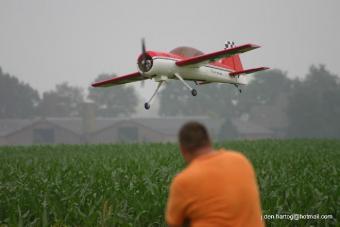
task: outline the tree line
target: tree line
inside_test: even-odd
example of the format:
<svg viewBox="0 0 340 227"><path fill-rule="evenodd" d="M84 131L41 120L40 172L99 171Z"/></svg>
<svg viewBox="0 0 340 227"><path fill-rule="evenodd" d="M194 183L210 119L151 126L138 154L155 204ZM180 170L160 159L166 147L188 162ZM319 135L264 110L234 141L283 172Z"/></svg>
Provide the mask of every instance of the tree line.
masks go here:
<svg viewBox="0 0 340 227"><path fill-rule="evenodd" d="M257 73L240 94L232 85L222 84L214 84L198 85L198 97L192 97L187 88L177 81L169 81L159 95L159 116L206 116L225 120L221 132L224 138L226 134L230 137L237 136L234 125L230 122L234 119L241 119L263 125L268 128L276 134L291 137L340 137L340 80L338 76L330 72L323 64L319 66L311 66L307 75L302 79L292 79L288 77L286 72L276 69ZM86 100L94 103L97 116L106 117L129 116L136 112L136 107L139 101L137 93L133 87L124 85L111 88L97 89L89 87L85 95L84 89L76 86L72 86L67 83L57 84L55 88L40 95L36 89L32 88L29 84L19 81L16 77L4 72L0 69L0 118L64 117L77 117L82 115L82 103ZM95 81L111 78L113 74L102 74L97 77Z"/></svg>
<svg viewBox="0 0 340 227"><path fill-rule="evenodd" d="M199 93L198 97L192 97L179 82L173 83L161 92L160 115L201 115L225 119L220 133L222 138L230 138L237 137L237 133L233 124L231 124L231 120L239 118L264 126L271 130L278 137L291 137L296 138L300 137L317 138L340 138L340 78L326 69L324 65L311 66L307 75L302 79L292 79L287 76L287 73L277 69L258 73L251 77L255 78L243 90L241 94L234 88L230 86L222 84L208 84L199 87Z"/></svg>
<svg viewBox="0 0 340 227"><path fill-rule="evenodd" d="M118 86L113 89L96 89L89 87L86 96L84 89L80 87L70 85L65 82L56 85L54 89L49 91L43 92L41 97L36 89L32 88L29 84L19 81L16 77L4 72L0 69L0 118L22 118L45 117L79 117L82 113L82 104L87 100L94 102L98 116L107 117L113 117L121 115L129 116L136 111L135 108L137 104L138 100L136 92L133 87L122 86ZM97 77L96 81L112 78L115 75L106 74L102 74Z"/></svg>

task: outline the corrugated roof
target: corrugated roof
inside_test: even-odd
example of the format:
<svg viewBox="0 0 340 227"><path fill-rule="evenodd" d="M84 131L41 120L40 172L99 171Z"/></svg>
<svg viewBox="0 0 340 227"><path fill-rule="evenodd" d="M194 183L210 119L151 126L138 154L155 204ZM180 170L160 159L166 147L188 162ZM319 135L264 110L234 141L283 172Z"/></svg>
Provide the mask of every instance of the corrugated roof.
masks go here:
<svg viewBox="0 0 340 227"><path fill-rule="evenodd" d="M204 124L212 133L216 133L219 129L222 121L220 120L208 119L210 118L197 116L195 117L186 117L146 118L97 118L95 122L95 127L94 132L107 128L111 127L115 127L116 124L122 121L128 121L137 123L146 127L165 134L172 135L176 135L181 126L186 122L195 120L200 122ZM46 118L42 119L4 119L0 120L0 136L4 136L19 130L30 125L42 120L47 121L64 128L74 132L78 134L82 134L83 130L83 122L82 118Z"/></svg>
<svg viewBox="0 0 340 227"><path fill-rule="evenodd" d="M4 136L21 129L31 124L32 124L33 120L31 119L0 119L0 136Z"/></svg>
<svg viewBox="0 0 340 227"><path fill-rule="evenodd" d="M189 121L198 121L204 124L209 130L214 137L219 132L220 128L223 123L223 119L213 119L206 117L192 116L190 117L169 117L139 118L97 118L95 122L95 127L94 132L108 128L113 127L118 123L124 121L134 122L156 131L169 135L177 135L178 131L183 124ZM82 118L46 118L44 119L0 119L0 136L5 136L37 122L42 120L47 121L78 134L82 134L83 130ZM271 130L258 124L247 121L243 121L240 119L233 119L232 122L240 134L272 134Z"/></svg>

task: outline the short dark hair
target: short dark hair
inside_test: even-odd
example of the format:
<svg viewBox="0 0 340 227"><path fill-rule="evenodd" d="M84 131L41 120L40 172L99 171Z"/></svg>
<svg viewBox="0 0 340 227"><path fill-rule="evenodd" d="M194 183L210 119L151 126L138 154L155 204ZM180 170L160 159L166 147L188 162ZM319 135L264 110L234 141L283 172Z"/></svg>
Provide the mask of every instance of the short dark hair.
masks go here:
<svg viewBox="0 0 340 227"><path fill-rule="evenodd" d="M193 121L185 124L180 129L178 137L180 145L185 149L191 152L195 152L197 149L211 145L211 141L207 130L205 126L202 124L198 122Z"/></svg>

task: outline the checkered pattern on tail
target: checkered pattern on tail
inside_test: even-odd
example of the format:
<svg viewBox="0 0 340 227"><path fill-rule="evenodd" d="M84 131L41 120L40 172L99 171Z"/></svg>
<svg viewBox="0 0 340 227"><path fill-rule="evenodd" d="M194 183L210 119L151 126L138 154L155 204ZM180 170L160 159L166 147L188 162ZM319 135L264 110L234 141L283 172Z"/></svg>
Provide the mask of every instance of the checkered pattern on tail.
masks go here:
<svg viewBox="0 0 340 227"><path fill-rule="evenodd" d="M223 58L219 61L228 68L234 71L242 71L243 69L243 67L240 58L238 54L232 56L224 58ZM236 47L236 45L234 41L228 41L228 39L225 43L225 49L230 49Z"/></svg>
<svg viewBox="0 0 340 227"><path fill-rule="evenodd" d="M226 41L225 44L225 49L227 49L235 47L235 45L234 41Z"/></svg>

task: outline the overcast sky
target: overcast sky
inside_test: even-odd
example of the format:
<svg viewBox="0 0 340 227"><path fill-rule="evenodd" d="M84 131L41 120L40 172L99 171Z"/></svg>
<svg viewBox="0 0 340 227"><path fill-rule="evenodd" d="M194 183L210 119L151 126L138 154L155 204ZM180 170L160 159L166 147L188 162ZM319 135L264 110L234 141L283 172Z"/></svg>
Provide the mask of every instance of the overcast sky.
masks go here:
<svg viewBox="0 0 340 227"><path fill-rule="evenodd" d="M76 0L0 0L0 65L4 71L16 76L41 91L52 89L56 83L66 81L73 85L87 87L98 74L114 72L120 75L136 71L136 58L140 52L140 37L146 37L147 49L166 51L182 45L191 46L206 52L222 49L225 40L234 40L237 44L252 43L261 45L261 48L242 56L245 67L266 66L287 71L290 77L304 76L311 64L323 63L334 73L340 74L339 54L340 50L339 8L340 4L338 0L301 0L297 1L289 0L284 1L262 0L205 1L193 0L150 1ZM155 84L151 82L140 91L142 98L149 95Z"/></svg>

